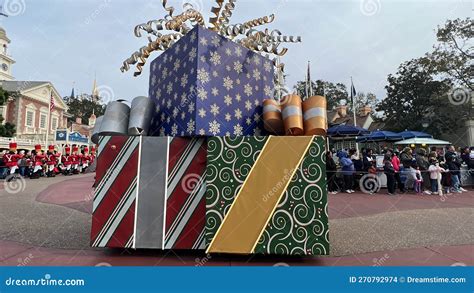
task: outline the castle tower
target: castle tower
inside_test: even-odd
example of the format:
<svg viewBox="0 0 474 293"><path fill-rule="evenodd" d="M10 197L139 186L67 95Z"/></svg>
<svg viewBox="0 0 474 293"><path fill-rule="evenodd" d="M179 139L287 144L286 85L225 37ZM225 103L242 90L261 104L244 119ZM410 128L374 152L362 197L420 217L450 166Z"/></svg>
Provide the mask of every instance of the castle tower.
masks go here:
<svg viewBox="0 0 474 293"><path fill-rule="evenodd" d="M5 80L9 81L14 80L14 77L12 76L11 67L15 62L13 58L12 57L8 55L8 47L10 43L10 39L7 37L6 32L4 28L0 27L0 80Z"/></svg>

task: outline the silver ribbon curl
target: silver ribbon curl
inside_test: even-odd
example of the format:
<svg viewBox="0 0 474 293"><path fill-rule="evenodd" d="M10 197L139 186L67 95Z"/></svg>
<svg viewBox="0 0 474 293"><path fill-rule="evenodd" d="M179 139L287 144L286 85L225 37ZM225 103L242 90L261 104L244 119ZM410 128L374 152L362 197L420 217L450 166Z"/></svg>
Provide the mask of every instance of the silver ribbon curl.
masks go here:
<svg viewBox="0 0 474 293"><path fill-rule="evenodd" d="M278 30L269 31L268 29L261 31L254 29L256 27L271 23L276 19L274 14L253 19L240 24L229 25L229 22L235 8L237 0L215 0L216 6L212 7L211 12L214 15L209 18L210 25L208 28L238 43L251 50L269 58L271 55L282 56L286 54L288 50L287 48L278 48L283 43L297 43L301 42L301 36L288 36L284 35ZM162 0L162 4L167 14L163 19L151 20L145 23L140 24L135 27L134 31L135 37L141 37L143 32L148 34L148 45L141 48L124 61L120 69L123 72L128 71L131 65L136 65L136 70L134 76L140 75L151 53L155 51L163 51L167 49L172 45L180 38L191 30L197 24L205 27L206 24L202 15L199 11L195 10L192 4L188 3L184 3L183 8L184 12L177 15L173 15L175 10L173 6L168 6L168 0ZM192 26L187 26L189 22ZM155 41L152 37L156 37Z"/></svg>
<svg viewBox="0 0 474 293"><path fill-rule="evenodd" d="M220 14L223 7L224 0L217 0L215 1L216 3L218 5L211 8L211 13L215 16L210 17L209 21L212 26L212 27L209 28L214 31L219 31L220 24L219 21Z"/></svg>

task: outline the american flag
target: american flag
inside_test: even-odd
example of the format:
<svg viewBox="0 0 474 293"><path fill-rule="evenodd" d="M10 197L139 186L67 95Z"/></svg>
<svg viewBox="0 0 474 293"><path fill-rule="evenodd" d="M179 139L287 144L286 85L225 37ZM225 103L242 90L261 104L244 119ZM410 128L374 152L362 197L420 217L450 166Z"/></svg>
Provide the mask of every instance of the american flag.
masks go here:
<svg viewBox="0 0 474 293"><path fill-rule="evenodd" d="M53 94L51 94L50 101L50 111L53 111L55 107L55 103Z"/></svg>

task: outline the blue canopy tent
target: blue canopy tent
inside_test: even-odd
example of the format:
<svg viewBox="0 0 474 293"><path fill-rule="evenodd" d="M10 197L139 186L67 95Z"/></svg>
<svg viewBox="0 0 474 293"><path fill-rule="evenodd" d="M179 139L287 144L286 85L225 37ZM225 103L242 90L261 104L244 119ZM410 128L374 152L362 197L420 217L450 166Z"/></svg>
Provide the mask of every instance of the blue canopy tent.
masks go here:
<svg viewBox="0 0 474 293"><path fill-rule="evenodd" d="M397 134L401 135L403 140L407 139L418 138L428 138L432 139L433 138L432 135L422 132L416 131L412 131L406 130Z"/></svg>
<svg viewBox="0 0 474 293"><path fill-rule="evenodd" d="M330 137L352 137L366 135L370 133L368 130L358 126L348 125L338 125L332 127L328 129L327 134Z"/></svg>
<svg viewBox="0 0 474 293"><path fill-rule="evenodd" d="M330 139L333 145L337 150L347 148L347 149L351 148L355 146L355 137L365 135L371 132L361 127L350 125L337 125L328 129L327 134L328 140Z"/></svg>
<svg viewBox="0 0 474 293"><path fill-rule="evenodd" d="M399 134L390 131L386 131L376 130L378 131L374 131L368 135L365 135L357 139L358 142L371 142L390 141L398 141L403 139L403 137Z"/></svg>

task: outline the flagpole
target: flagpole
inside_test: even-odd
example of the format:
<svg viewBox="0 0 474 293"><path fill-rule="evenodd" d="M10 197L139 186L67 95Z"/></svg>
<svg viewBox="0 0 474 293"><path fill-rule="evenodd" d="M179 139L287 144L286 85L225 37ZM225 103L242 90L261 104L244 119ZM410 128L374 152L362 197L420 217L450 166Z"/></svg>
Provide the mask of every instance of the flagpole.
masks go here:
<svg viewBox="0 0 474 293"><path fill-rule="evenodd" d="M356 96L352 93L354 92L353 89L354 89L352 75L351 77L351 86L352 108L353 114L354 126L357 127L356 112L355 102ZM359 145L357 141L357 136L356 139L356 150L358 154L359 152Z"/></svg>
<svg viewBox="0 0 474 293"><path fill-rule="evenodd" d="M51 103L52 91L52 87L50 87L49 95L48 100L49 101L48 106L48 113L47 126L46 133L45 148L47 148L48 147L49 137L50 120L51 114Z"/></svg>

